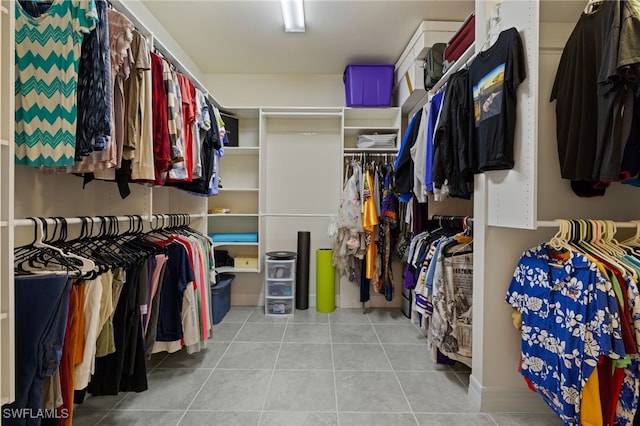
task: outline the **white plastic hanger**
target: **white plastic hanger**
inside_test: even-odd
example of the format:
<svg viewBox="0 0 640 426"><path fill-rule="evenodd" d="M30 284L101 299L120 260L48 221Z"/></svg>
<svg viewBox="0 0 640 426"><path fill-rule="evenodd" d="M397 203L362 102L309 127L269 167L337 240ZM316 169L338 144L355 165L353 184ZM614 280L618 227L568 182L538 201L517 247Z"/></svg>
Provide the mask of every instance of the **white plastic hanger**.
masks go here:
<svg viewBox="0 0 640 426"><path fill-rule="evenodd" d="M31 218L37 226L39 231L39 235L37 235L33 246L39 248L44 248L59 253L64 258L75 259L81 262L78 268L80 272L84 274L93 271L95 267L95 263L90 259L71 253L67 253L58 247L52 246L43 242L42 239L44 235L44 230L43 225L44 219L38 218ZM41 271L48 273L52 273L49 271Z"/></svg>
<svg viewBox="0 0 640 426"><path fill-rule="evenodd" d="M588 1L585 7L584 12L586 14L590 14L596 11L600 5L601 6L604 2L604 0L588 0Z"/></svg>

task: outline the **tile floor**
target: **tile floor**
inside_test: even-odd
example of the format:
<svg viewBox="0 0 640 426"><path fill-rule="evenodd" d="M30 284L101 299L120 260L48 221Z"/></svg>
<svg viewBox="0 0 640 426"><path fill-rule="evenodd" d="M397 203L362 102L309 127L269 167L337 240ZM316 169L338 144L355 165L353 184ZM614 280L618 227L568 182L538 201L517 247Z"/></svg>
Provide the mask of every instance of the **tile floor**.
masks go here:
<svg viewBox="0 0 640 426"><path fill-rule="evenodd" d="M451 367L430 363L423 334L398 310L372 309L365 316L361 309L340 309L330 314L320 314L313 310L297 311L292 319L265 317L262 308L234 307L214 329L214 337L205 351L192 355L183 353L154 355L149 361L149 390L140 394L130 393L112 397L91 397L74 412L74 426L97 425L208 425L231 426L269 425L288 426L403 426L407 425L480 426L553 426L563 424L552 414L513 414L479 413L470 406L467 395L470 370L462 364Z"/></svg>

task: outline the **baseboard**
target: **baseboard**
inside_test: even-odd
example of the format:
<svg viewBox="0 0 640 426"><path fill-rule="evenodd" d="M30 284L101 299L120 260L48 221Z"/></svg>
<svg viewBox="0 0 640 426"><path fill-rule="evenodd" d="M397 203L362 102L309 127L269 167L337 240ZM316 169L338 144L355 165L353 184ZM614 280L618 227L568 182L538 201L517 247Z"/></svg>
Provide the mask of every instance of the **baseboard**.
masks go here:
<svg viewBox="0 0 640 426"><path fill-rule="evenodd" d="M530 390L526 386L520 387L483 387L471 374L468 394L472 404L482 412L499 412L522 413L547 413L551 412L550 408L544 403L540 396Z"/></svg>

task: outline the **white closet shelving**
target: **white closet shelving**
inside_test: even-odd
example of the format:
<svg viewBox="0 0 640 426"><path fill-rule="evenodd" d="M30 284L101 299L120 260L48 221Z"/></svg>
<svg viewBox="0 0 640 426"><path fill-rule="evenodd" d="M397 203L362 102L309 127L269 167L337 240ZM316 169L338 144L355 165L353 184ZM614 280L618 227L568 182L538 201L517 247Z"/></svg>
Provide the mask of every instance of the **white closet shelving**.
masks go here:
<svg viewBox="0 0 640 426"><path fill-rule="evenodd" d="M248 262L238 262L232 267L225 266L217 268L220 272L257 273L261 271L259 260L262 254L261 245L261 234L259 208L259 204L261 188L260 168L259 119L259 109L236 109L227 112L238 120L238 147L228 146L224 148L224 155L221 159L219 168L220 186L218 195L208 199L207 232L211 234L216 233L255 233L259 236L257 242L216 242L214 237L214 247L218 250L226 250L231 258L252 260Z"/></svg>
<svg viewBox="0 0 640 426"><path fill-rule="evenodd" d="M389 153L393 153L397 152L400 142L401 134L401 116L399 108L391 107L393 108L344 108L344 123L343 127L344 143L343 151L346 153L374 152ZM357 148L357 141L359 136L369 134L392 134L396 136L396 143L394 147L390 148Z"/></svg>
<svg viewBox="0 0 640 426"><path fill-rule="evenodd" d="M0 5L0 64L12 64L8 66L2 66L0 70L0 222L0 297L0 405L14 400L15 365L14 342L14 283L13 260L14 232L13 226L14 214L14 97L15 73L14 69L15 43L14 0L1 0Z"/></svg>
<svg viewBox="0 0 640 426"><path fill-rule="evenodd" d="M220 166L221 187L217 196L208 200L208 233L258 233L258 243L222 242L215 243L216 250L226 250L231 257L245 259L258 259L257 268L238 265L218 268L220 272L240 273L233 282L232 297L235 303L245 304L263 303L265 292L263 275L265 251L296 250L297 231L308 231L312 233L310 268L315 269L315 249L331 247L332 242L326 234L331 217L337 213L343 180L340 158L361 153L393 154L397 152L401 134L401 108L270 108L264 107L224 110L239 120L239 147L226 147ZM396 138L396 146L388 148L358 148L356 144L359 134L393 134ZM315 276L310 276L310 298L315 296ZM350 296L339 300L349 301Z"/></svg>
<svg viewBox="0 0 640 426"><path fill-rule="evenodd" d="M343 108L343 141L342 154L346 163L352 158L361 159L368 155L373 158L389 154L388 161L393 163L401 143L402 133L402 112L400 107L376 108ZM348 308L361 307L360 298L360 291L358 286L348 281L347 277L336 277L339 284L336 288L339 293L339 302L338 306ZM383 296L371 291L371 299L366 305L372 307L399 307L401 303L401 264L394 267L395 296L392 302L387 301ZM357 146L358 136L371 134L387 134L395 136L395 143L393 147L379 148L375 147L361 148ZM341 174L343 183L348 176L343 175L344 169Z"/></svg>
<svg viewBox="0 0 640 426"><path fill-rule="evenodd" d="M327 235L327 228L332 216L337 212L341 185L341 163L343 131L343 107L335 108L262 108L261 113L261 180L262 186L260 208L262 225L264 230L264 252L277 251L297 251L297 232L310 232L310 254L309 271L315 271L315 253L317 249L331 247L331 241ZM309 275L309 306L315 306L315 272ZM264 279L261 288L264 294Z"/></svg>

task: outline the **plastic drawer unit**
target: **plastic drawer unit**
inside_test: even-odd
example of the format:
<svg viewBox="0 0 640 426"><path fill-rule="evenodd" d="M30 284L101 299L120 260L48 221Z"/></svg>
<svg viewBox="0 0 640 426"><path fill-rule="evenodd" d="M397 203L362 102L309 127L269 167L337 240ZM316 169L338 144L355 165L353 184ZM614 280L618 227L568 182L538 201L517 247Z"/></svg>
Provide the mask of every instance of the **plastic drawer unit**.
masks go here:
<svg viewBox="0 0 640 426"><path fill-rule="evenodd" d="M265 260L265 315L270 316L290 316L294 314L295 288L295 268L297 253L293 252L267 252Z"/></svg>

